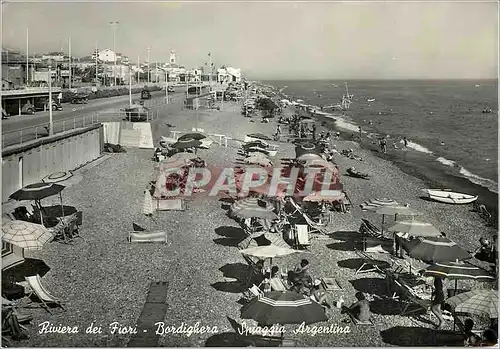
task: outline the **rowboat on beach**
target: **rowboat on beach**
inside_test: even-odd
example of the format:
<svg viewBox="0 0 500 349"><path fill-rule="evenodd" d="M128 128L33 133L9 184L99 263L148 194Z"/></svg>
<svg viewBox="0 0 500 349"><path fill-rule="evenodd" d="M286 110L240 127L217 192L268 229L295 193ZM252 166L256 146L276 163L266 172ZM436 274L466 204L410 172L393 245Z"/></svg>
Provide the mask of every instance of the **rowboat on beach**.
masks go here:
<svg viewBox="0 0 500 349"><path fill-rule="evenodd" d="M371 98L367 99L367 102L371 102L375 101L375 98Z"/></svg>
<svg viewBox="0 0 500 349"><path fill-rule="evenodd" d="M468 194L453 192L449 190L445 189L423 189L422 191L427 194L430 199L441 202L452 204L468 204L473 202L477 200L478 196Z"/></svg>

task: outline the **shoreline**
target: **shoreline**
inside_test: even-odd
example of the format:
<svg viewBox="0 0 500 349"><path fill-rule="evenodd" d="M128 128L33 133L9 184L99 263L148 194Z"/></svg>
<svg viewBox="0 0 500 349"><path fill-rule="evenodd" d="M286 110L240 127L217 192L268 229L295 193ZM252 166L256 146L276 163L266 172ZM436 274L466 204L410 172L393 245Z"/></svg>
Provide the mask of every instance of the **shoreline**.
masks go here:
<svg viewBox="0 0 500 349"><path fill-rule="evenodd" d="M401 149L395 149L388 144L388 151L385 155L379 151L377 144L371 144L376 141L371 139L362 134L365 138L360 142L356 132L337 126L335 116L332 118L312 113L309 113L311 117L316 119L323 127L340 132L340 136L343 140L352 141L360 145L364 149L368 150L377 157L391 162L404 172L417 178L425 182L428 188L445 188L460 192L470 193L478 196L478 204L484 204L492 215L498 216L498 194L481 185L474 183L465 177L448 172L442 163L424 153L411 149L406 151Z"/></svg>

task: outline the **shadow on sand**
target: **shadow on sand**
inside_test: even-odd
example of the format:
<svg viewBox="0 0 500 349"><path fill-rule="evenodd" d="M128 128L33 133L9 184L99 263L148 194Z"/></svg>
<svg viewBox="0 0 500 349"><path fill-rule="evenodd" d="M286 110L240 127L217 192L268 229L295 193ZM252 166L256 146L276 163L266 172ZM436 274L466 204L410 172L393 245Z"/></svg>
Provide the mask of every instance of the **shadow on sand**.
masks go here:
<svg viewBox="0 0 500 349"><path fill-rule="evenodd" d="M354 251L355 249L359 249L362 247L361 244L354 241L343 241L345 242L327 244L326 247L327 247L333 250L344 251Z"/></svg>
<svg viewBox="0 0 500 349"><path fill-rule="evenodd" d="M365 263L365 260L361 258L354 258L350 259L347 259L339 261L337 263L339 267L347 268L351 269L356 270L360 267ZM390 264L385 261L375 260L370 262L371 264L375 264L382 269L390 267Z"/></svg>
<svg viewBox="0 0 500 349"><path fill-rule="evenodd" d="M364 278L360 279L352 280L349 281L356 290L364 293L378 295L376 296L382 297L387 296L387 290L386 281L381 278Z"/></svg>
<svg viewBox="0 0 500 349"><path fill-rule="evenodd" d="M228 238L233 238L242 240L248 236L245 233L242 229L238 227L228 226L222 226L215 229L215 233L221 236Z"/></svg>
<svg viewBox="0 0 500 349"><path fill-rule="evenodd" d="M360 233L356 231L337 231L329 234L328 235L331 239L343 241L354 241L358 240L362 237Z"/></svg>
<svg viewBox="0 0 500 349"><path fill-rule="evenodd" d="M14 282L21 282L25 281L25 277L39 275L42 277L51 269L43 260L30 258L25 258L24 262L16 266L9 268L8 270L2 271L2 279L7 280Z"/></svg>
<svg viewBox="0 0 500 349"><path fill-rule="evenodd" d="M237 238L232 238L225 237L221 238L213 239L213 241L217 244L222 246L233 247L237 247L239 243L243 241L243 239Z"/></svg>
<svg viewBox="0 0 500 349"><path fill-rule="evenodd" d="M241 293L245 291L246 290L243 284L239 281L232 281L228 282L217 282L213 284L211 284L212 287L218 291L229 293Z"/></svg>
<svg viewBox="0 0 500 349"><path fill-rule="evenodd" d="M227 278L231 278L241 280L247 276L248 276L249 270L249 266L242 263L231 263L225 265L218 269L223 273L223 276Z"/></svg>
<svg viewBox="0 0 500 349"><path fill-rule="evenodd" d="M382 338L384 343L392 345L405 347L416 346L446 346L463 347L463 337L456 332L448 331L439 331L429 328L410 327L396 326L380 332Z"/></svg>

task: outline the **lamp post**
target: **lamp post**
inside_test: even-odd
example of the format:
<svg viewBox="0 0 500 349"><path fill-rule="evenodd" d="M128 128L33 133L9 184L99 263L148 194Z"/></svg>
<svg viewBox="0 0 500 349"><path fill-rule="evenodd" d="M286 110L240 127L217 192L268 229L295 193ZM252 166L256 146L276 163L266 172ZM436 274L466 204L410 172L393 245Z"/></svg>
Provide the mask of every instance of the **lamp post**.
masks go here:
<svg viewBox="0 0 500 349"><path fill-rule="evenodd" d="M132 105L132 72L130 62L129 64L129 103L131 107Z"/></svg>
<svg viewBox="0 0 500 349"><path fill-rule="evenodd" d="M29 28L27 28L26 31L26 84L28 84L29 80Z"/></svg>
<svg viewBox="0 0 500 349"><path fill-rule="evenodd" d="M137 58L137 84L141 83L140 82L140 57L138 53Z"/></svg>
<svg viewBox="0 0 500 349"><path fill-rule="evenodd" d="M52 136L53 134L53 122L52 103L52 74L51 67L49 64L48 71L49 95L49 136Z"/></svg>
<svg viewBox="0 0 500 349"><path fill-rule="evenodd" d="M111 26L113 30L113 47L114 59L113 74L114 86L116 86L116 55L117 57L116 50L116 29L119 23L118 21L112 21L108 23L111 25Z"/></svg>
<svg viewBox="0 0 500 349"><path fill-rule="evenodd" d="M98 44L96 44L95 55L95 73L96 85L97 87L98 79L98 55L99 57L98 50Z"/></svg>
<svg viewBox="0 0 500 349"><path fill-rule="evenodd" d="M72 85L72 79L71 62L71 38L70 36L68 42L69 60L69 89L71 89Z"/></svg>
<svg viewBox="0 0 500 349"><path fill-rule="evenodd" d="M149 45L146 50L147 52L147 63L148 79L148 83L150 83L150 54L151 48Z"/></svg>
<svg viewBox="0 0 500 349"><path fill-rule="evenodd" d="M168 88L168 73L166 69L165 72L165 85L166 97L166 101L167 105L169 103Z"/></svg>

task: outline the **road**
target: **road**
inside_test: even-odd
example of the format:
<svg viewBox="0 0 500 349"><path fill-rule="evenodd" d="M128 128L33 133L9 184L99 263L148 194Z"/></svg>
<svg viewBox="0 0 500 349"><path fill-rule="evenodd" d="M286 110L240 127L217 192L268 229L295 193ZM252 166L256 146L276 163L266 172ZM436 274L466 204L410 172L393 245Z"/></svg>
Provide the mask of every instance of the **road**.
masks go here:
<svg viewBox="0 0 500 349"><path fill-rule="evenodd" d="M93 114L106 111L116 111L112 116L107 115L104 119L101 115L98 120L109 120L122 118L124 115L118 113L118 109L128 106L129 96L127 95L100 99L92 100L87 104L63 104L63 111L54 111L53 115L54 133L90 124L94 119ZM49 124L49 112L38 112L33 115L23 115L13 116L8 119L2 121L2 147L20 143L38 138L42 135L46 135L47 131L42 127ZM148 103L162 100L165 96L165 91L155 91L151 93L152 99L145 102L146 107ZM174 99L173 104L181 103L185 94L179 90L179 92L169 93L169 97ZM135 94L132 100L138 100L139 94Z"/></svg>

